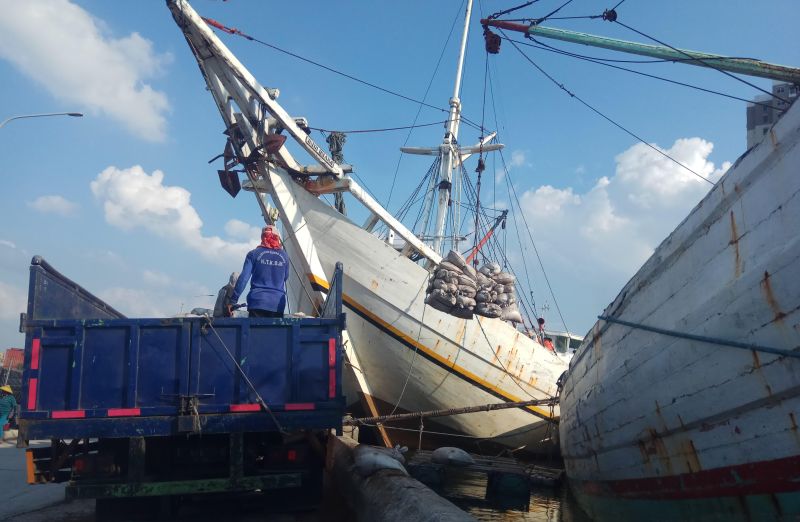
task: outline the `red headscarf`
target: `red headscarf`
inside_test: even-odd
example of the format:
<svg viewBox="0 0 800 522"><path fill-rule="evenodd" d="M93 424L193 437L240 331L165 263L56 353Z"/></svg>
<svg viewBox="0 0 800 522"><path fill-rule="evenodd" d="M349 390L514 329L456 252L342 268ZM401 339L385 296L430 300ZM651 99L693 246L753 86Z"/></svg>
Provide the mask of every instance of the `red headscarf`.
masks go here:
<svg viewBox="0 0 800 522"><path fill-rule="evenodd" d="M281 249L281 243L279 234L277 228L272 225L267 225L262 230L261 241L260 246L267 248L274 249Z"/></svg>

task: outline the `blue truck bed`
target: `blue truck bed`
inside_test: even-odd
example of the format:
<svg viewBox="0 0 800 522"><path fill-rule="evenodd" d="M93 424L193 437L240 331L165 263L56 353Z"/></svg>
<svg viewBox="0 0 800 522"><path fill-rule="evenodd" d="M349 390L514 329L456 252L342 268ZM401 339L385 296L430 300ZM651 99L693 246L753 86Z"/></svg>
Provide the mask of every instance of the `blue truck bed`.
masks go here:
<svg viewBox="0 0 800 522"><path fill-rule="evenodd" d="M341 313L341 292L333 292L322 318L249 319L245 318L190 318L128 319L57 272L38 256L31 264L28 313L24 320L26 335L23 400L21 406L22 436L26 439L96 437L165 436L188 432L215 433L340 428L344 403L341 390L341 333L344 317ZM269 415L259 403L259 395L273 413Z"/></svg>

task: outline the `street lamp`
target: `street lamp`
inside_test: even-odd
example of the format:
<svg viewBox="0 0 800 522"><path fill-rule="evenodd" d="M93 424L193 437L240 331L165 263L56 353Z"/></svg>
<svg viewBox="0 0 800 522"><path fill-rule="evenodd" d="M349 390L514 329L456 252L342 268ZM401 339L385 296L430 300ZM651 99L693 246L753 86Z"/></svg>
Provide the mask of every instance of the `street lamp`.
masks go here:
<svg viewBox="0 0 800 522"><path fill-rule="evenodd" d="M35 114L14 116L6 119L0 122L0 129L4 126L9 122L13 120L28 118L46 117L55 116L61 116L82 117L83 115L82 113L74 112L60 112L56 113L49 113Z"/></svg>

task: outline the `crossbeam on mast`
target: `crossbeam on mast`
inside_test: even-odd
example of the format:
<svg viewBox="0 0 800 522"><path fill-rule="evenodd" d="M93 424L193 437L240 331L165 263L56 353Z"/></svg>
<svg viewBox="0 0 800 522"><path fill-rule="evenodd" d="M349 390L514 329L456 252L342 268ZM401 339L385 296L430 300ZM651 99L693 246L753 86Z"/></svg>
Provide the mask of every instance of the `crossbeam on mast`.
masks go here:
<svg viewBox="0 0 800 522"><path fill-rule="evenodd" d="M530 25L501 20L481 19L482 25L529 35L597 47L644 56L668 60L698 66L792 83L800 84L800 68L791 67L747 58L731 58L719 55L655 45L645 44L599 36L586 33L536 25Z"/></svg>

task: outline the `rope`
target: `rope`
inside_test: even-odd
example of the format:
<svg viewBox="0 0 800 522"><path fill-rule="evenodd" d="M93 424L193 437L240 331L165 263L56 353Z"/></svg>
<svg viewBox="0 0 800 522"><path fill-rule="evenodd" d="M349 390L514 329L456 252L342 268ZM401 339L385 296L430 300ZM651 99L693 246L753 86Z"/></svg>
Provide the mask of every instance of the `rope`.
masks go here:
<svg viewBox="0 0 800 522"><path fill-rule="evenodd" d="M241 367L238 362L213 326L213 319L207 313L203 316L207 321L207 323L221 344L250 389L256 397L258 404L268 413L275 424L279 432L283 434L287 433L266 403L260 395L255 387Z"/></svg>
<svg viewBox="0 0 800 522"><path fill-rule="evenodd" d="M217 29L229 34L242 37L248 40L270 48L333 73L383 92L417 104L449 114L449 109L435 106L369 82L338 70L284 49L249 35L237 29L225 26L219 22L210 18L202 17L204 21ZM462 116L462 120L476 127L475 123Z"/></svg>
<svg viewBox="0 0 800 522"><path fill-rule="evenodd" d="M598 316L598 319L606 321L610 323L618 324L635 329L639 329L663 335L697 341L712 344L773 354L787 357L800 359L800 352L788 351L780 349L756 344L740 342L670 330L660 328L642 324L630 322L607 316Z"/></svg>
<svg viewBox="0 0 800 522"><path fill-rule="evenodd" d="M789 101L748 81L738 77L731 73L715 66L703 59L694 57L681 50L674 47L656 38L642 32L615 19L614 22L642 36L669 48L684 55L689 59L697 62L709 68L717 70L723 74L760 91L770 96L786 103L790 103Z"/></svg>
<svg viewBox="0 0 800 522"><path fill-rule="evenodd" d="M515 408L524 408L532 406L539 406L543 405L550 406L554 405L557 399L554 396L549 398L525 401L497 403L468 407L424 411L401 414L391 414L382 416L350 419L343 421L343 425L362 425L369 423L382 424L388 422L422 418L440 417L480 412L485 412Z"/></svg>
<svg viewBox="0 0 800 522"><path fill-rule="evenodd" d="M732 99L766 107L783 112L788 109L782 109L770 104L744 98L714 90L691 84L615 65L605 62L632 63L659 63L674 62L675 60L654 60L648 61L626 60L611 60L574 53L567 51L545 43L529 35L529 39L533 40L535 44L525 42L515 41L519 44L550 52L567 56L589 62L628 72L642 76L663 81L665 82ZM677 60L682 62L687 60Z"/></svg>
<svg viewBox="0 0 800 522"><path fill-rule="evenodd" d="M418 128L438 125L446 123L448 120L444 120L435 122L423 124L415 124L408 126L372 129L358 130L350 130L338 131L313 127L308 127L309 129L325 133L330 133L339 132L347 134L368 133L385 132Z"/></svg>
<svg viewBox="0 0 800 522"><path fill-rule="evenodd" d="M699 178L714 186L713 182L671 156L657 147L649 143L611 118L594 107L571 91L563 84L559 82L536 63L520 49L516 42L508 38L503 31L503 35L527 61L559 88L572 97L591 110L640 142Z"/></svg>

